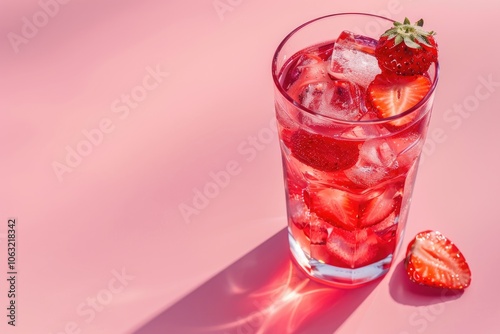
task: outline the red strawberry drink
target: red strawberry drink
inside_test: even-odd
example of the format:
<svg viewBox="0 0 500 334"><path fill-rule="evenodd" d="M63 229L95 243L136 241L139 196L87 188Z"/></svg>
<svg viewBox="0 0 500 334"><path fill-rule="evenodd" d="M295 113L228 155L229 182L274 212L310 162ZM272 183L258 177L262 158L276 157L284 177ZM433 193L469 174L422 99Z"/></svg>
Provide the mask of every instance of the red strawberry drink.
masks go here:
<svg viewBox="0 0 500 334"><path fill-rule="evenodd" d="M422 29L423 21L396 23L380 17L362 14L338 14L311 21L292 32L281 44L276 53L273 65L273 74L276 85L276 111L283 162L291 252L299 265L314 278L337 285L358 285L374 279L386 273L402 240L421 151L423 146L431 112L434 91L437 81L437 47L432 34Z"/></svg>

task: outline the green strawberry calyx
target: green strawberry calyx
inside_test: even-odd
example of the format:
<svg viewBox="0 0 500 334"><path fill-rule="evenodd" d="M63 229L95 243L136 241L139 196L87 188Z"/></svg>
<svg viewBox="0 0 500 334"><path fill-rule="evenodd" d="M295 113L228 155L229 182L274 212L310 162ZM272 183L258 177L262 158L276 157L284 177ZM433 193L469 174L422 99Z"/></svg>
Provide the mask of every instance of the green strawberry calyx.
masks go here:
<svg viewBox="0 0 500 334"><path fill-rule="evenodd" d="M415 24L411 24L409 19L406 17L403 23L398 22L394 22L394 27L388 30L381 35L381 37L387 37L388 40L394 39L394 46L395 46L403 42L410 48L418 49L422 47L421 45L424 45L428 47L433 47L429 41L428 37L436 34L434 31L428 32L422 28L424 23L423 19L418 20Z"/></svg>

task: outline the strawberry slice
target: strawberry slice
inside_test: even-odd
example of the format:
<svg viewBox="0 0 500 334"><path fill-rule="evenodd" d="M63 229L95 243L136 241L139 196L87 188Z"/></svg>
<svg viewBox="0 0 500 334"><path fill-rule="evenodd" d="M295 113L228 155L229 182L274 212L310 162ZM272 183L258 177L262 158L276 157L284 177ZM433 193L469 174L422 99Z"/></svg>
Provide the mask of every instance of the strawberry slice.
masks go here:
<svg viewBox="0 0 500 334"><path fill-rule="evenodd" d="M311 133L304 130L299 130L292 135L290 148L293 154L299 161L316 169L329 172L347 169L356 164L359 154L359 143L354 141L339 141L333 138Z"/></svg>
<svg viewBox="0 0 500 334"><path fill-rule="evenodd" d="M312 190L307 201L306 202L312 212L332 225L338 227L348 230L354 230L357 226L357 217L359 204L344 191L332 188L324 188L322 189L310 189Z"/></svg>
<svg viewBox="0 0 500 334"><path fill-rule="evenodd" d="M462 290L469 286L471 281L471 271L464 257L458 248L452 242L439 232L428 230L417 234L408 247L405 262L405 266L410 280L417 283L434 287Z"/></svg>
<svg viewBox="0 0 500 334"><path fill-rule="evenodd" d="M396 187L391 187L369 200L360 202L355 196L341 190L333 188L321 188L317 189L311 187L311 193L307 195L306 206L319 217L334 226L342 228L351 231L357 228L363 228L375 225L383 221L394 212L398 212L401 205L401 197L398 193Z"/></svg>
<svg viewBox="0 0 500 334"><path fill-rule="evenodd" d="M377 75L367 88L367 98L368 104L372 106L376 111L379 118L387 118L396 116L401 114L413 107L423 99L430 90L432 84L429 78L422 75L408 76L402 76L387 73ZM414 120L418 113L413 112L405 116L390 121L390 124L398 128L407 124Z"/></svg>
<svg viewBox="0 0 500 334"><path fill-rule="evenodd" d="M361 206L360 210L359 221L360 227L366 227L370 226L375 225L381 222L386 218L393 212L397 210L398 211L401 204L401 196L395 197L398 189L391 187L378 196L368 201Z"/></svg>

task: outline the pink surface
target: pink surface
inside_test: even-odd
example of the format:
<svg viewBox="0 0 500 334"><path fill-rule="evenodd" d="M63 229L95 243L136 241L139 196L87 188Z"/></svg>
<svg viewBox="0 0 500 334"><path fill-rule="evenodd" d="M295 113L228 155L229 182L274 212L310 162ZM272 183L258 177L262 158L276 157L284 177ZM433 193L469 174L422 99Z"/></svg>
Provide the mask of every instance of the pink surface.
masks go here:
<svg viewBox="0 0 500 334"><path fill-rule="evenodd" d="M205 1L57 0L6 0L0 6L0 94L1 153L0 290L0 333L137 333L425 333L462 332L494 333L500 313L498 283L500 252L495 250L500 232L494 190L499 187L497 142L500 98L499 50L492 39L500 5L495 1L444 1L376 0L366 4L317 1L209 0ZM415 288L405 280L401 253L387 277L357 290L331 289L310 281L291 264L287 251L285 208L278 143L272 120L274 116L270 64L273 51L284 35L299 24L320 15L347 11L360 11L416 20L423 16L427 25L437 31L440 48L441 74L429 136L418 178L404 246L416 232L430 228L439 230L460 246L473 271L472 285L462 294L440 293ZM17 218L16 327L7 325L8 287L6 238L8 218Z"/></svg>

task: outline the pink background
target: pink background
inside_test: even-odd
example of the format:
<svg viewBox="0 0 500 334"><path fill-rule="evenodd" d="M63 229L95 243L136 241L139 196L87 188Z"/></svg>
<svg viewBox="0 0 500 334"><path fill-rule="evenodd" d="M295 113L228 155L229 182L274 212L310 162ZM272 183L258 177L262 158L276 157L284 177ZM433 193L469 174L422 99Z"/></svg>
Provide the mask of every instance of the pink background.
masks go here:
<svg viewBox="0 0 500 334"><path fill-rule="evenodd" d="M500 4L495 0L447 1L375 0L362 4L353 1L217 0L189 1L75 0L2 0L0 7L0 72L1 176L0 209L0 333L139 333L397 333L494 333L500 316L498 284L500 253L496 248L500 231L495 190L500 187L498 149L500 90L499 49L494 46ZM274 116L270 63L273 51L285 34L302 22L327 13L360 11L416 20L423 16L427 26L437 31L440 49L441 73L431 128L416 186L404 247L421 229L438 229L460 246L473 271L472 286L460 295L418 289L407 281L401 264L402 252L387 277L357 290L330 289L310 281L291 264L287 252L285 208L278 143L271 120ZM7 219L17 217L18 254L17 327L7 326L6 241ZM80 150L84 156L67 158L70 150ZM197 191L206 192L210 198L201 198ZM52 16L42 13L43 3ZM26 27L35 20L39 27ZM190 206L190 214L180 214ZM85 134L93 136L90 144Z"/></svg>

